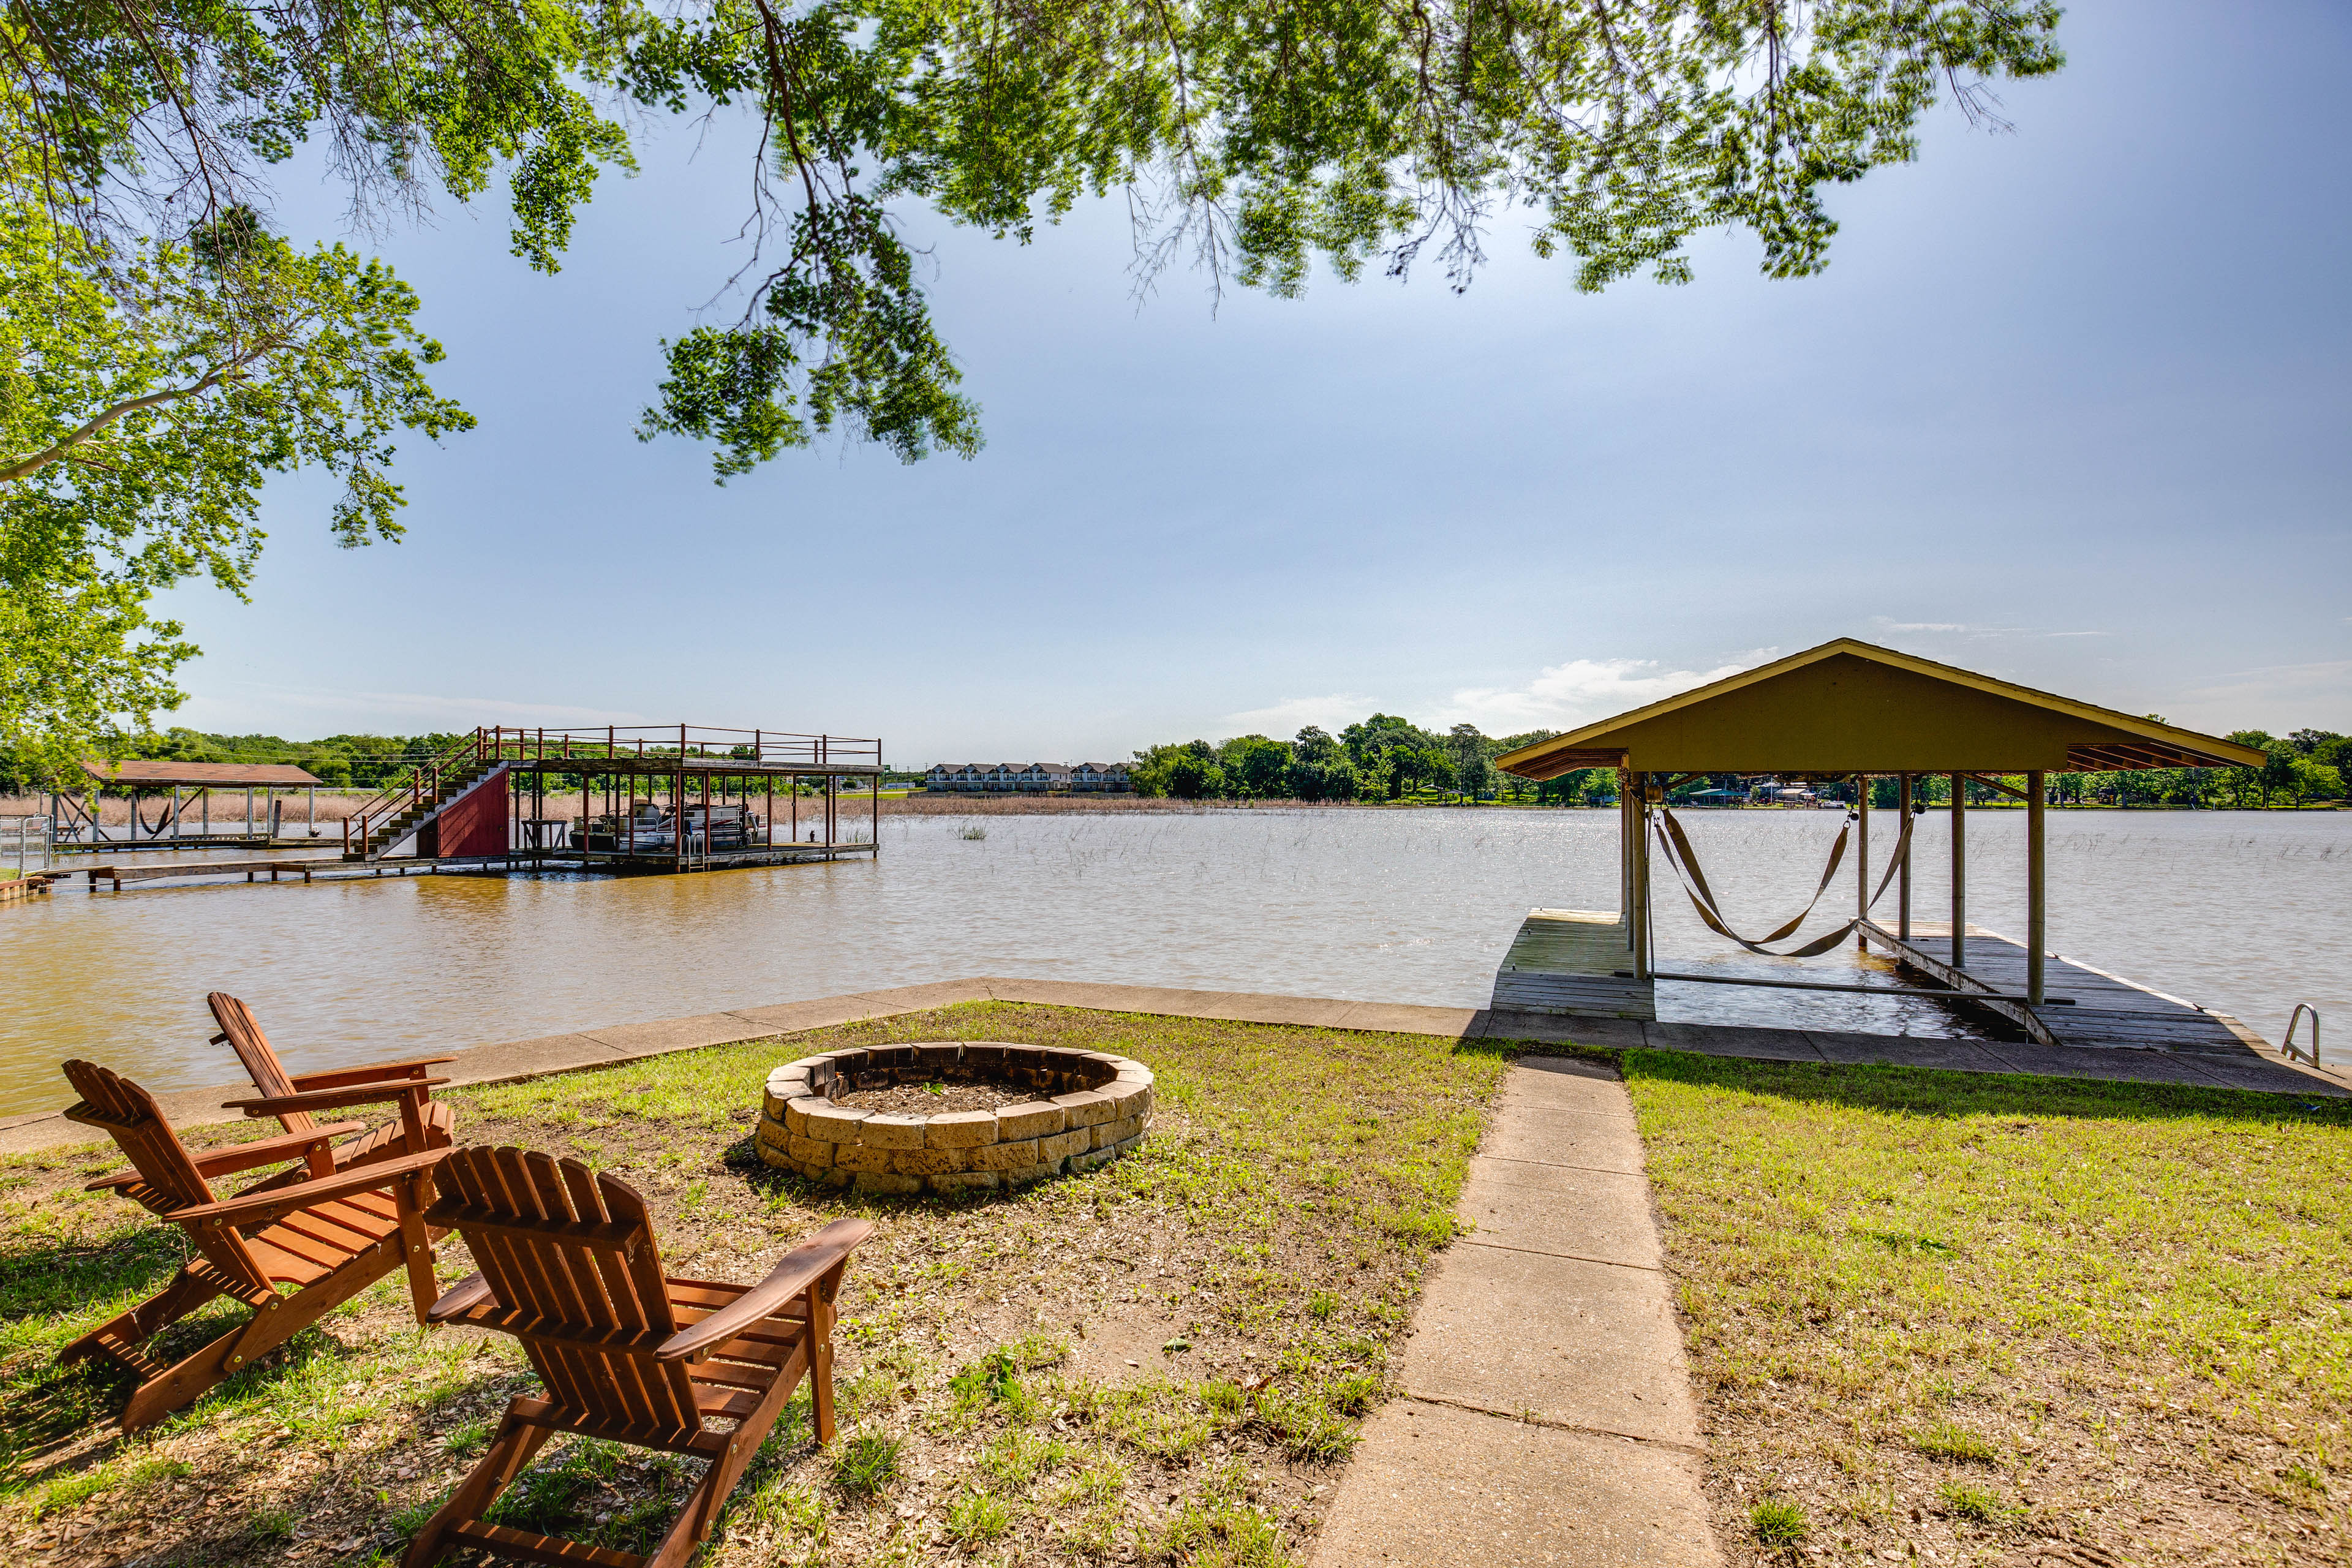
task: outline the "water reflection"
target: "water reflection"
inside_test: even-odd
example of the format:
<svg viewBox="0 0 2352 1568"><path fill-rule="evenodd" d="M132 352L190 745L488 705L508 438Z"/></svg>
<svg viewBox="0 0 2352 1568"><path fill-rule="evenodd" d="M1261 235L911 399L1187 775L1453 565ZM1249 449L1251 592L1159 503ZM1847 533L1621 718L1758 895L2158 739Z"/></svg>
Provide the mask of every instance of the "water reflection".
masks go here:
<svg viewBox="0 0 2352 1568"><path fill-rule="evenodd" d="M885 817L880 859L672 878L423 878L88 894L75 888L0 915L0 1113L61 1103L60 1058L86 1054L166 1089L233 1078L226 1052L207 1047L204 992L226 988L250 1000L296 1068L958 976L999 974L1476 1005L1528 907L1615 907L1617 822L1612 812L1302 811L986 818L986 838L964 839L961 817ZM2052 943L2059 952L2237 1015L2274 1041L2298 999L2349 1019L2343 910L2352 885L2352 835L2336 814L2084 814L2051 816ZM1727 910L1744 929L1767 929L1803 902L1840 820L1825 812L1691 814L1685 820ZM1873 996L1666 984L1660 1007L1668 1017L1919 1034L1965 1032L1935 1005ZM1672 966L1843 979L1884 976L1848 949L1798 965L1741 955L1701 927L1663 872L1657 889L1659 952ZM2022 817L1987 812L1971 818L1970 916L1995 930L2022 931ZM1916 904L1924 918L1941 912L1948 829L1931 813L1916 840ZM1853 896L1833 887L1818 919L1843 919Z"/></svg>

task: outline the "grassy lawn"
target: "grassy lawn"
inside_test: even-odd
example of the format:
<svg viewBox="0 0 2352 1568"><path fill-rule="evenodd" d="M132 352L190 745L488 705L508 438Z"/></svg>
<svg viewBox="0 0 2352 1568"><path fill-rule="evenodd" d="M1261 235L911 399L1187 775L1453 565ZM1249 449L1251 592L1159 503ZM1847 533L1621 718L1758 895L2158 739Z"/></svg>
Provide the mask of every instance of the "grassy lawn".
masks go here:
<svg viewBox="0 0 2352 1568"><path fill-rule="evenodd" d="M1624 1063L1681 1295L1694 1375L1710 1429L1709 1486L1719 1535L1731 1559L2116 1564L2345 1563L2352 1552L2352 1109L2284 1097L1881 1068L1830 1068L1635 1052Z"/></svg>
<svg viewBox="0 0 2352 1568"><path fill-rule="evenodd" d="M740 1489L703 1561L716 1564L979 1563L1276 1565L1301 1558L1364 1412L1384 1394L1391 1347L1407 1322L1427 1254L1453 1236L1454 1199L1506 1060L1502 1048L1428 1039L982 1004L456 1095L462 1141L513 1142L576 1156L630 1179L653 1203L669 1271L750 1281L797 1238L842 1213L868 1214L882 1228L853 1262L844 1299L841 1444L819 1453L799 1401ZM0 1167L0 1537L43 1564L386 1562L463 1471L509 1396L532 1379L511 1341L414 1326L397 1275L190 1409L127 1442L106 1424L121 1386L108 1374L52 1367L54 1347L160 1285L184 1256L177 1234L121 1200L80 1193L86 1175L116 1167L110 1147L14 1159ZM758 1163L749 1143L761 1079L777 1061L834 1047L954 1037L1085 1046L1141 1058L1158 1074L1156 1124L1141 1151L1101 1171L977 1201L865 1202L814 1187ZM643 1550L689 1479L678 1464L592 1442L558 1440L516 1490L510 1521ZM445 1283L467 1268L454 1242L442 1251Z"/></svg>

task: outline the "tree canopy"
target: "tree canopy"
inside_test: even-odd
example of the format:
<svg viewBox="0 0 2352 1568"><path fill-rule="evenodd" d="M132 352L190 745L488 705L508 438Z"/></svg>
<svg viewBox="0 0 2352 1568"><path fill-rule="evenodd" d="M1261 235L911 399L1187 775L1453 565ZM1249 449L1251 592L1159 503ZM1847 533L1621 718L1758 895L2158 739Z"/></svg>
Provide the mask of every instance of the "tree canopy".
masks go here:
<svg viewBox="0 0 2352 1568"><path fill-rule="evenodd" d="M436 436L467 423L423 377L440 351L412 329L415 299L380 264L271 228L268 171L315 143L365 222L394 222L506 181L514 255L552 272L603 169L633 167L628 116L747 114L761 132L747 185L748 257L708 320L674 342L639 432L708 442L720 481L832 430L882 443L903 458L980 447L979 411L933 321L900 221L913 208L1024 243L1089 195L1124 195L1134 216L1139 285L1185 266L1225 285L1298 294L1319 261L1341 279L1433 265L1466 288L1506 222L1593 289L1634 274L1685 280L1691 237L1719 226L1752 232L1772 277L1819 271L1836 228L1824 193L1916 153L1921 117L1941 98L1985 119L1993 84L2056 70L2058 7L2047 0L1841 0L1727 5L1722 0L1301 0L1271 9L1217 0L695 0L677 9L618 0L0 0L0 205L8 225L0 285L34 306L10 313L0 445L0 552L12 637L48 639L0 685L0 742L168 705L184 640L143 617L148 592L198 569L235 589L251 555L257 485L268 471L323 463L349 484L331 522L348 543L392 534L391 432L401 426ZM103 454L164 453L152 478Z"/></svg>

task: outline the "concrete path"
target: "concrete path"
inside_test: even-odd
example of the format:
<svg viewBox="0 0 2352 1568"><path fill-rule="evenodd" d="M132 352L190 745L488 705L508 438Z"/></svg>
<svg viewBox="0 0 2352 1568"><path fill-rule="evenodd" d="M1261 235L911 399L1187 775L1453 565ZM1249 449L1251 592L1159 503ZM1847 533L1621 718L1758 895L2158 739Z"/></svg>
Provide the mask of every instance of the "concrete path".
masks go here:
<svg viewBox="0 0 2352 1568"><path fill-rule="evenodd" d="M1609 1019L1192 989L979 977L632 1024L462 1049L444 1071L458 1085L504 1082L617 1064L658 1055L992 999L1140 1014L1435 1036L1567 1042L1603 1048L1645 1047L1764 1059L1910 1065L1958 1070L2180 1083L2321 1096L2352 1096L2352 1073L2313 1069L2282 1059L2015 1045L1990 1042ZM93 1140L94 1133L49 1110L0 1118L0 1154ZM158 1093L166 1116L182 1128L236 1120L220 1111L222 1100L252 1095L249 1084L224 1084ZM276 1042L297 1074L382 1058L366 1042L327 1045L289 1039ZM105 1063L139 1076L137 1061ZM267 997L251 1000L268 1026ZM57 1081L60 1107L68 1100L61 1076Z"/></svg>
<svg viewBox="0 0 2352 1568"><path fill-rule="evenodd" d="M1447 1250L1430 1279L1400 1366L1402 1396L1374 1415L1332 1506L1314 1560L1317 1568L1411 1563L1423 1568L1654 1565L1691 1568L1719 1563L1699 1485L1703 1444L1629 1100L1614 1071L1589 1062L1529 1057L1508 1071L1490 1132L1473 1163L1459 1207L1476 1230Z"/></svg>

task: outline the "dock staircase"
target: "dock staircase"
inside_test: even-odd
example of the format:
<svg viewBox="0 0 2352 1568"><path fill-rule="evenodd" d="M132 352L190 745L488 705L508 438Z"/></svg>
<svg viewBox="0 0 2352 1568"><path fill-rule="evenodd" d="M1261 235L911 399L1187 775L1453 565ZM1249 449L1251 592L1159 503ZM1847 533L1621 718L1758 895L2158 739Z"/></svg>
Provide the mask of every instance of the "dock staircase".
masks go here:
<svg viewBox="0 0 2352 1568"><path fill-rule="evenodd" d="M386 858L397 846L431 824L437 815L502 763L499 750L488 731L478 730L467 741L441 756L419 764L344 821L344 860L372 861Z"/></svg>

